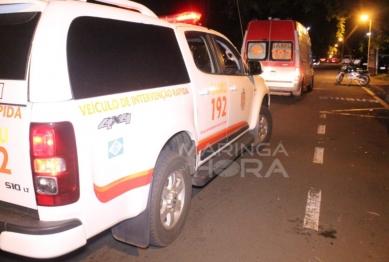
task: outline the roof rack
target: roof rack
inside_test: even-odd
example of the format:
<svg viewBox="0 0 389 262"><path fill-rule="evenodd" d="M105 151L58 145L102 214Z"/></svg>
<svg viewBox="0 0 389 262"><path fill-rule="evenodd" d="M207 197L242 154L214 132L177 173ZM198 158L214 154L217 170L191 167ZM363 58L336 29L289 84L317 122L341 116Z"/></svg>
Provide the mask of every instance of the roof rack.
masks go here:
<svg viewBox="0 0 389 262"><path fill-rule="evenodd" d="M137 11L141 13L142 14L152 17L158 18L156 14L144 5L132 1L122 0L96 0L94 1L104 3L120 7Z"/></svg>

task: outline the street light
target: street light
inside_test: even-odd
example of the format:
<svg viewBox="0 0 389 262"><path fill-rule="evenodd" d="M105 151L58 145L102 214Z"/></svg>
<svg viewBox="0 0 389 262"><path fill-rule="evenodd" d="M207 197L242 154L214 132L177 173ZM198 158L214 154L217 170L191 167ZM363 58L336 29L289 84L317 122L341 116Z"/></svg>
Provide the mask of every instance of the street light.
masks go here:
<svg viewBox="0 0 389 262"><path fill-rule="evenodd" d="M368 45L367 62L367 68L369 71L369 60L370 50L371 34L371 30L372 22L368 15L362 15L361 18L364 22L365 21L369 19L369 31L368 36L369 36L368 41Z"/></svg>
<svg viewBox="0 0 389 262"><path fill-rule="evenodd" d="M342 41L345 40L341 37L337 39L339 40L338 41L342 43L341 54L341 62L343 63L344 48L344 44L346 44Z"/></svg>

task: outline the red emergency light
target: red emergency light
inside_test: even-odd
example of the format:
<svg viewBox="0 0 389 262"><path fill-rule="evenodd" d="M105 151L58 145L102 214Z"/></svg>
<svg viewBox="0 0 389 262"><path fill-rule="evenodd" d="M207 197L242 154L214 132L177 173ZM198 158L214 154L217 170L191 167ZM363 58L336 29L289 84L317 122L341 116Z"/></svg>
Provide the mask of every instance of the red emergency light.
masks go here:
<svg viewBox="0 0 389 262"><path fill-rule="evenodd" d="M199 21L201 17L201 14L197 12L185 12L183 13L165 16L161 16L158 18L163 19L169 22L174 22L172 23L178 22L192 24L199 24Z"/></svg>

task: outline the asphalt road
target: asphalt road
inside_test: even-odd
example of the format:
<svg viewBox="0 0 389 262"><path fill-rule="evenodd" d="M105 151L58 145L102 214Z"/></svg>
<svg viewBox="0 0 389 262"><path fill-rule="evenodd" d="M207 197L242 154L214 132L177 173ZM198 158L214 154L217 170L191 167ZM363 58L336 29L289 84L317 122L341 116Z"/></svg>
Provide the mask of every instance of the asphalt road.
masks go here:
<svg viewBox="0 0 389 262"><path fill-rule="evenodd" d="M389 113L388 106L380 103L370 94L356 83L351 85L334 85L335 69L317 67L314 90L306 95L301 101L296 101L291 97L272 96L271 108L274 124L273 134L269 146L261 152L245 153L222 176L215 179L204 188L195 191L189 218L181 235L173 244L165 248L153 248L141 249L120 243L112 238L108 230L89 240L87 246L54 261L213 261L271 261L389 261ZM29 261L24 258L0 252L0 261Z"/></svg>

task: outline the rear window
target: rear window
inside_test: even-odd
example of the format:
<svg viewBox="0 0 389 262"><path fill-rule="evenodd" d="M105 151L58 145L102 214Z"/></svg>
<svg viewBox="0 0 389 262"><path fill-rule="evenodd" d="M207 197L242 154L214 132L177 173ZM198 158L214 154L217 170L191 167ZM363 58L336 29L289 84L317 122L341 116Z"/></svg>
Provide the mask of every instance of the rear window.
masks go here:
<svg viewBox="0 0 389 262"><path fill-rule="evenodd" d="M34 12L28 12L24 13L20 13L0 14L0 79L21 80L26 79L29 54L32 41L36 26L39 20L40 13Z"/></svg>
<svg viewBox="0 0 389 262"><path fill-rule="evenodd" d="M290 41L275 41L271 42L271 60L276 61L291 61L293 56L293 43Z"/></svg>
<svg viewBox="0 0 389 262"><path fill-rule="evenodd" d="M170 28L144 24L92 17L79 17L72 22L68 33L67 50L69 74L74 98L79 99L94 97L138 90L188 83L189 77L174 31Z"/></svg>
<svg viewBox="0 0 389 262"><path fill-rule="evenodd" d="M293 60L293 42L289 41L271 41L269 44L269 41L254 41L248 42L247 49L247 57L249 60L270 61L284 61L288 62Z"/></svg>
<svg viewBox="0 0 389 262"><path fill-rule="evenodd" d="M248 43L247 52L247 58L251 60L267 60L268 56L267 52L268 48L268 41L259 41L257 42L250 42Z"/></svg>

